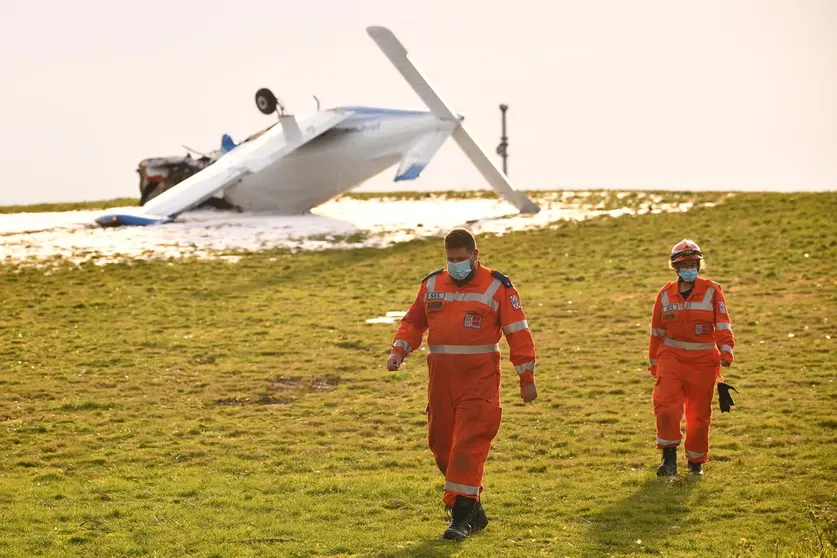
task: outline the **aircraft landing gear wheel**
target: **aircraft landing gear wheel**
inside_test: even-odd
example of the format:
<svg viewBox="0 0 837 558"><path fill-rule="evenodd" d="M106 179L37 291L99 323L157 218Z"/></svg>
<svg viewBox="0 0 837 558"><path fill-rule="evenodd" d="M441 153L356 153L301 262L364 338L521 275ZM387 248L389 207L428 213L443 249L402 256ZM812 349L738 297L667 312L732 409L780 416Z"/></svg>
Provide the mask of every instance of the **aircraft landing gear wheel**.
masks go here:
<svg viewBox="0 0 837 558"><path fill-rule="evenodd" d="M269 115L275 112L277 107L278 101L274 94L267 88L261 88L256 93L255 98L258 109L264 114Z"/></svg>

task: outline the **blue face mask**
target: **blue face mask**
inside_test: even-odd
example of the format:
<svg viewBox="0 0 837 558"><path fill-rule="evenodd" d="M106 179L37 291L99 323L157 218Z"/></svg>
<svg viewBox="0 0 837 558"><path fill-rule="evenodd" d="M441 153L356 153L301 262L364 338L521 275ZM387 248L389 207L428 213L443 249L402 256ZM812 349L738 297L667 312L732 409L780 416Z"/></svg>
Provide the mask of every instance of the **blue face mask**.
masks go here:
<svg viewBox="0 0 837 558"><path fill-rule="evenodd" d="M455 280L464 280L471 272L471 259L457 262L447 262L447 268L449 273Z"/></svg>
<svg viewBox="0 0 837 558"><path fill-rule="evenodd" d="M684 281L690 283L695 281L698 275L698 269L682 269L678 271L679 277Z"/></svg>

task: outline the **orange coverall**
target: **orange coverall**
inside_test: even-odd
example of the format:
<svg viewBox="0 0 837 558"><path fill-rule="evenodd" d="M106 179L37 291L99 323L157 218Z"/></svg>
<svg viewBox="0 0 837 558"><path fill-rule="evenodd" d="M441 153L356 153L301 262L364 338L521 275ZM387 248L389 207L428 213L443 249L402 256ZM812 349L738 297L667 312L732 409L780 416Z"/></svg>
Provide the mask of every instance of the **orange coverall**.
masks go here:
<svg viewBox="0 0 837 558"><path fill-rule="evenodd" d="M452 507L458 494L477 499L481 491L484 466L491 444L499 429L502 413L499 401L501 377L499 340L504 333L510 348L510 360L517 370L521 387L533 383L536 357L533 341L518 293L507 276L478 264L472 277L465 285L457 287L446 270L435 271L423 279L415 300L398 326L391 351L406 356L420 348L424 331L429 329L427 361L429 372L427 416L428 420L428 442L438 468L446 476L444 502Z"/></svg>
<svg viewBox="0 0 837 558"><path fill-rule="evenodd" d="M733 361L734 337L724 295L720 285L710 280L698 277L687 300L680 294L678 281L668 282L657 295L653 311L649 349L649 371L656 379L652 397L656 419L656 448L677 447L681 441L680 423L685 409L686 421L686 456L691 462L704 463L708 458L712 400L716 381L723 381L720 371L720 360Z"/></svg>

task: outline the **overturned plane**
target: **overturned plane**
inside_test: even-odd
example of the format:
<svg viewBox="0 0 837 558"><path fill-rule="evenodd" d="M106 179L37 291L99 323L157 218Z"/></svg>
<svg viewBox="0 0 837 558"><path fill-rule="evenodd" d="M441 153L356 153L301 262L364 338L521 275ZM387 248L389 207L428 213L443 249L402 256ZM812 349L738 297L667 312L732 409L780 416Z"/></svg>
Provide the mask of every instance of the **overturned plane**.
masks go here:
<svg viewBox="0 0 837 558"><path fill-rule="evenodd" d="M208 154L199 152L184 146L191 153L181 156L157 157L151 157L141 160L137 169L139 176L140 205L145 205L148 201L157 196L216 161L218 157L236 147L230 135L224 134L221 141L221 148ZM223 208L231 208L233 207L220 197L211 197L203 204ZM192 158L192 152L200 157Z"/></svg>
<svg viewBox="0 0 837 558"><path fill-rule="evenodd" d="M357 186L390 167L398 165L394 181L416 180L447 138L452 137L495 191L522 213L536 213L540 208L521 192L512 188L506 177L491 161L462 126L463 117L453 113L431 88L408 58L406 50L393 33L384 27L367 27L368 34L427 106L430 111L421 111L355 106L328 109L300 118L285 113L285 108L267 88L260 89L256 95L257 108L264 114L277 114L279 121L236 144L226 135L220 149L199 162L186 177L147 199L141 207L108 211L94 220L101 226L146 225L168 223L182 213L220 195L226 204L242 211L254 211L288 215L301 214ZM170 175L167 169L161 183Z"/></svg>

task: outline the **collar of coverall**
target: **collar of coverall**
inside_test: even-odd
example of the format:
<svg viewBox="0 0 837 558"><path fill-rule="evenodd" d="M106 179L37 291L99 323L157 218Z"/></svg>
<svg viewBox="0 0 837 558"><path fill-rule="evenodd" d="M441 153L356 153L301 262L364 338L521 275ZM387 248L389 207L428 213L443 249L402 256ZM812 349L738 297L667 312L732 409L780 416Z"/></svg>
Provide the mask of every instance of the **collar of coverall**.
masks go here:
<svg viewBox="0 0 837 558"><path fill-rule="evenodd" d="M460 281L456 280L449 274L447 274L447 282L454 285L458 288L462 287L471 281L480 271L483 267L477 259L476 265L470 274L464 279Z"/></svg>
<svg viewBox="0 0 837 558"><path fill-rule="evenodd" d="M686 282L679 278L675 281L670 282L670 289L674 292L680 294L680 285ZM705 284L705 278L698 276L692 284L692 290L694 290L701 286Z"/></svg>

